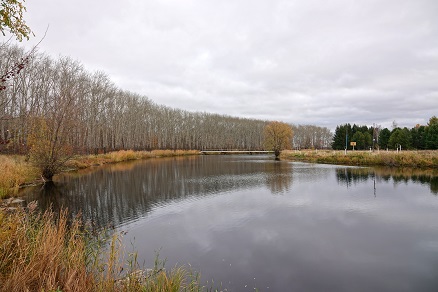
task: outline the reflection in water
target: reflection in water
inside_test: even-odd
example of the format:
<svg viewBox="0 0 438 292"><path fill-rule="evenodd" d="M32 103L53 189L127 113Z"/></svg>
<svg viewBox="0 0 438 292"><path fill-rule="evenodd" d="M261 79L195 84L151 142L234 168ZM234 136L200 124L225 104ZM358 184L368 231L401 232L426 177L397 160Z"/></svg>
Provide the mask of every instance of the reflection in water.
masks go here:
<svg viewBox="0 0 438 292"><path fill-rule="evenodd" d="M152 208L175 200L192 199L220 193L259 187L265 185L272 194L281 194L289 192L294 178L298 181L311 183L316 177L327 177L333 168L316 167L310 164L276 161L264 156L251 156L248 162L248 157L240 156L196 157L155 159L139 162L121 163L59 176L56 182L24 190L22 194L29 201L37 199L41 209L52 208L56 211L63 207L68 207L73 216L81 213L86 220L90 220L98 226L119 225L136 218L145 216ZM438 171L423 171L412 169L388 169L352 167L337 167L336 178L339 184L349 187L374 180L374 195L376 195L376 182L388 181L392 180L394 184L411 182L429 185L432 193L438 196ZM241 159L247 159L243 164Z"/></svg>
<svg viewBox="0 0 438 292"><path fill-rule="evenodd" d="M263 156L257 157L250 163L241 163L241 157L235 156L229 156L207 157L196 157L160 159L153 159L140 162L122 163L70 175L59 176L54 184L48 184L42 188L28 189L21 195L27 196L27 202L37 198L40 208L45 209L51 206L56 211L63 206L68 208L73 215L81 213L86 220L90 220L98 226L119 225L127 221L144 216L155 206L165 204L171 201L193 198L241 189L255 188L265 184L273 194L281 193L288 190L292 182L292 164L285 162L275 161Z"/></svg>
<svg viewBox="0 0 438 292"><path fill-rule="evenodd" d="M433 194L438 195L438 171L434 170L424 170L408 168L401 169L399 168L378 168L346 167L344 168L340 168L336 170L336 174L337 180L340 185L346 185L347 187L366 182L369 180L374 180L374 187L376 181L380 182L381 181L389 182L391 179L396 184L402 183L406 184L410 182L423 184L430 186L430 189Z"/></svg>
<svg viewBox="0 0 438 292"><path fill-rule="evenodd" d="M272 194L281 194L289 191L290 187L292 183L292 169L289 164L279 162L275 163L266 164L265 171L265 183L270 190Z"/></svg>
<svg viewBox="0 0 438 292"><path fill-rule="evenodd" d="M91 219L98 226L114 224L116 229L128 232L123 240L126 246L134 243L140 262L145 261L147 267L153 262L156 249L167 261L168 268L178 263L190 263L195 270L200 271L204 280L214 279L230 291L279 291L435 291L438 286L438 198L429 194L437 194L437 172L421 172L417 170L364 168L277 161L265 156L203 156L201 157L160 159L121 164L60 176L54 184L27 192L27 200L38 199L41 207L53 206L55 210L64 205L75 214L81 211L85 220Z"/></svg>

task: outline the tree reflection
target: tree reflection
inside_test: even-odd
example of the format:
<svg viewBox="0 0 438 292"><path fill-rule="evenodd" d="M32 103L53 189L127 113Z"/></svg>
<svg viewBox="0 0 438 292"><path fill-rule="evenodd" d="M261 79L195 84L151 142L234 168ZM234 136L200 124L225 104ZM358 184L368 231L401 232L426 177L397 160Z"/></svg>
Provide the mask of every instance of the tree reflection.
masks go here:
<svg viewBox="0 0 438 292"><path fill-rule="evenodd" d="M292 182L291 164L264 159L259 160L253 158L243 162L236 157L231 156L209 157L202 156L185 158L153 159L140 162L123 163L97 168L93 171L88 170L77 174L69 174L58 177L53 184L48 185L41 189L37 188L24 190L23 196L29 201L37 199L41 210L51 207L56 211L63 207L68 207L70 212L74 215L81 213L86 220L90 220L98 226L116 226L144 216L157 206L166 204L172 201L211 195L233 190L254 188L266 184L274 195L289 190Z"/></svg>
<svg viewBox="0 0 438 292"><path fill-rule="evenodd" d="M341 168L336 170L336 176L337 180L340 185L345 185L349 188L352 184L356 184L368 181L369 178L370 180L370 172L368 169L360 168Z"/></svg>
<svg viewBox="0 0 438 292"><path fill-rule="evenodd" d="M224 156L210 157L202 156L183 158L155 159L138 162L122 163L60 176L53 183L31 189L25 189L22 194L28 202L36 199L43 210L51 207L54 211L67 207L72 215L83 214L84 219L92 221L98 226L116 226L146 216L153 208L175 201L187 199L198 199L203 196L208 196L236 190L254 189L265 185L272 194L282 194L290 191L294 175L297 181L312 183L316 176L327 175L332 172L302 164L294 165L297 171L293 172L293 163L274 161L268 158ZM374 184L374 192L376 196L376 182L391 181L395 184L412 182L429 185L432 194L438 195L438 171L422 171L414 169L403 169L342 167L336 169L336 177L338 184L349 187L372 180ZM307 171L300 171L304 166Z"/></svg>
<svg viewBox="0 0 438 292"><path fill-rule="evenodd" d="M291 169L290 164L281 163L280 161L276 163L266 164L266 174L265 183L268 187L272 194L279 194L286 193L290 188L292 184L292 174L293 174Z"/></svg>
<svg viewBox="0 0 438 292"><path fill-rule="evenodd" d="M410 182L423 184L425 185L429 185L432 194L438 195L438 170L424 170L408 168L352 168L346 167L344 168L340 168L336 170L336 177L339 184L349 186L365 182L369 180L379 181L383 181L387 182L391 180L396 184L402 183L407 184Z"/></svg>

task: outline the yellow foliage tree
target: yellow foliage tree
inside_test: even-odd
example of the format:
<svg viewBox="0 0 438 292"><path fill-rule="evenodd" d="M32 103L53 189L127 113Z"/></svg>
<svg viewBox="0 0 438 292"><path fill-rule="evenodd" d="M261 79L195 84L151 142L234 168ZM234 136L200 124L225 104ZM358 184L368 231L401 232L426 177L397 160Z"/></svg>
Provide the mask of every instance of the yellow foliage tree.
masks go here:
<svg viewBox="0 0 438 292"><path fill-rule="evenodd" d="M274 151L276 159L279 156L281 151L285 149L291 149L291 141L293 137L293 131L291 126L287 124L282 122L275 121L270 123L265 127L264 132L264 145L266 150Z"/></svg>
<svg viewBox="0 0 438 292"><path fill-rule="evenodd" d="M5 36L5 30L9 30L9 32L16 36L16 37L20 42L24 37L28 39L30 34L32 33L31 29L27 25L23 17L23 13L26 11L26 7L24 5L24 0L0 0L0 32Z"/></svg>

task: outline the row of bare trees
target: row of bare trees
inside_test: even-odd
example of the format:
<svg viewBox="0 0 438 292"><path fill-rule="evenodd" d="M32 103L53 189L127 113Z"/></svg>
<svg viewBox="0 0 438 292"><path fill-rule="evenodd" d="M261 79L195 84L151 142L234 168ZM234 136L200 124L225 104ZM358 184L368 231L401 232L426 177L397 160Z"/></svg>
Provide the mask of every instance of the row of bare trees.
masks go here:
<svg viewBox="0 0 438 292"><path fill-rule="evenodd" d="M296 149L326 149L331 148L331 144L333 140L333 134L329 129L325 127L321 127L313 125L293 125L292 128L294 133L292 146Z"/></svg>
<svg viewBox="0 0 438 292"><path fill-rule="evenodd" d="M268 122L260 120L239 118L215 114L193 112L157 105L146 97L119 89L110 80L103 72L89 73L80 63L64 56L56 60L42 53L35 53L27 59L26 66L6 84L6 89L0 91L0 144L0 150L18 153L27 152L34 142L44 139L49 141L50 147L55 148L59 145L68 145L74 153L93 153L97 151L108 151L118 149L239 149L258 150L263 149L263 131ZM328 129L314 126L294 126L294 135L293 146L297 148L324 148L331 143L331 134ZM24 50L18 46L4 45L0 51L0 72L3 72L27 56Z"/></svg>

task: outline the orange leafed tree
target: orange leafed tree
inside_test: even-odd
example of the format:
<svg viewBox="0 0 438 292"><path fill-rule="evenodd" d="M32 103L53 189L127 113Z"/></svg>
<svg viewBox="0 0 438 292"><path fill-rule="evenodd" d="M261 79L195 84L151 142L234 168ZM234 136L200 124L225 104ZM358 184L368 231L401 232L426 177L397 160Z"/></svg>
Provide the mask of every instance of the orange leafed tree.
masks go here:
<svg viewBox="0 0 438 292"><path fill-rule="evenodd" d="M277 159L281 151L285 149L291 149L291 143L293 136L293 131L291 126L287 124L282 122L275 121L270 123L265 127L264 132L264 145L266 150L273 150Z"/></svg>

